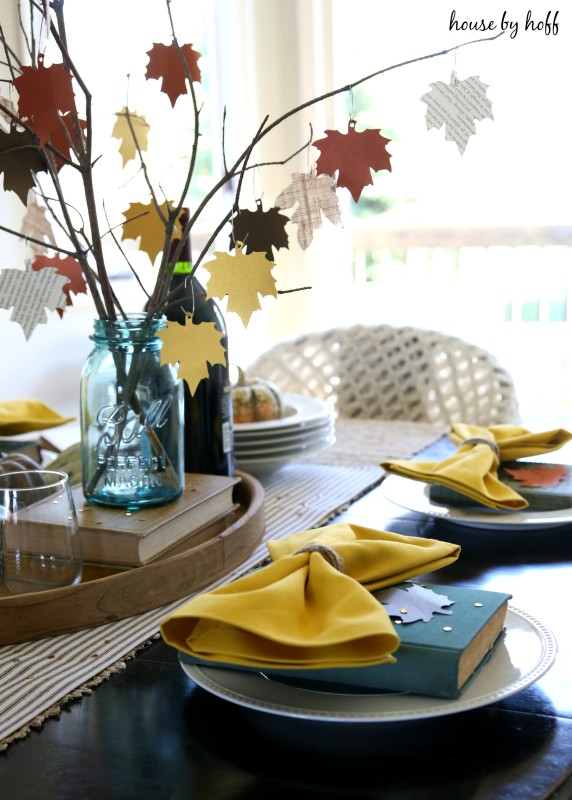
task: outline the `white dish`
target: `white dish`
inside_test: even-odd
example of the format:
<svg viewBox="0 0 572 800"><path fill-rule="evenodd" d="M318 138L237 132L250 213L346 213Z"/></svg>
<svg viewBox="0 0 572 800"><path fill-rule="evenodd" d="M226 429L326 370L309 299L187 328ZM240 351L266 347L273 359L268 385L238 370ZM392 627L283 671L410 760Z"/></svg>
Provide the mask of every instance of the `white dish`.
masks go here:
<svg viewBox="0 0 572 800"><path fill-rule="evenodd" d="M499 701L528 687L542 676L554 662L557 649L556 641L550 630L525 612L509 607L506 620L506 637L497 647L490 661L476 676L458 700L448 700L405 694L356 694L315 691L288 685L266 677L261 673L250 673L217 668L206 668L185 663L183 654L179 659L183 669L198 685L217 696L244 707L273 714L307 720L317 720L335 722L393 722L442 716L480 707Z"/></svg>
<svg viewBox="0 0 572 800"><path fill-rule="evenodd" d="M316 398L302 395L286 394L284 398L284 415L280 419L261 422L245 423L236 423L234 427L239 432L256 432L272 430L280 430L288 428L302 427L330 415L332 411L332 406L329 402Z"/></svg>
<svg viewBox="0 0 572 800"><path fill-rule="evenodd" d="M263 431L253 432L244 432L237 430L235 425L234 436L235 444L253 444L266 443L286 444L293 440L303 438L308 435L320 432L334 424L335 420L333 414L301 427L289 428L278 430L267 429Z"/></svg>
<svg viewBox="0 0 572 800"><path fill-rule="evenodd" d="M254 474L261 474L275 470L283 466L298 455L306 455L321 450L334 444L336 435L332 433L329 437L307 447L285 454L278 455L274 454L269 456L264 455L260 456L249 456L242 458L239 453L236 458L238 468L244 471Z"/></svg>
<svg viewBox="0 0 572 800"><path fill-rule="evenodd" d="M264 457L274 455L286 455L293 452L302 452L306 450L310 447L329 441L334 433L335 429L332 424L317 432L311 431L304 435L297 438L280 443L262 441L256 444L248 443L235 442L234 450L237 457L259 456Z"/></svg>
<svg viewBox="0 0 572 800"><path fill-rule="evenodd" d="M429 496L429 484L395 475L389 475L382 481L381 490L385 497L393 503L403 508L460 525L492 530L519 531L526 529L536 529L557 527L572 523L572 508L549 511L501 511L487 508L479 509L471 508L451 507L432 501Z"/></svg>

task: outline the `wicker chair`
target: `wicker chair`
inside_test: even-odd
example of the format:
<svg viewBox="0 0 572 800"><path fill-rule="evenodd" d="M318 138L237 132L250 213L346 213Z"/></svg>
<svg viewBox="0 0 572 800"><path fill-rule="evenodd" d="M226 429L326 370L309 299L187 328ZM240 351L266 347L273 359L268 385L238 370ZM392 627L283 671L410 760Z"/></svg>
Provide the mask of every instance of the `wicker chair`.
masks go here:
<svg viewBox="0 0 572 800"><path fill-rule="evenodd" d="M272 380L286 393L308 394L323 398L333 397L339 414L346 417L400 419L449 424L462 421L485 426L519 421L518 405L512 379L491 354L458 338L434 331L405 327L355 325L351 327L310 333L274 346L247 368L247 374Z"/></svg>

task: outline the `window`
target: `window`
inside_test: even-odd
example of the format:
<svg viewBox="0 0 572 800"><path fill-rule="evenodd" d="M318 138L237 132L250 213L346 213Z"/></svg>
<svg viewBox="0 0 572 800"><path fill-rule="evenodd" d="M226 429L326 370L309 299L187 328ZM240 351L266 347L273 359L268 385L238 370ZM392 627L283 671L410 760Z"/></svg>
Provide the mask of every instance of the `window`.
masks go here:
<svg viewBox="0 0 572 800"><path fill-rule="evenodd" d="M572 227L568 194L572 176L572 160L569 154L570 106L561 90L572 63L572 29L561 10L558 33L538 29L557 12L529 7L536 29L526 29L527 6L505 11L519 32L396 69L301 112L262 142L255 155L258 162L284 160L308 140L322 137L327 129L345 130L351 114L359 127L374 127L391 140L392 171L376 173L357 207L342 189L343 228L325 221L306 252L297 248L295 227L290 229L290 249L278 251L276 274L279 289L313 288L263 301L263 314L254 314L247 332L233 314L228 316L231 361L244 366L275 341L308 329L372 321L440 329L468 339L494 352L515 377L526 422L531 424L545 412L553 417L572 415L569 399L572 369L569 355ZM273 119L292 107L391 65L450 47L487 34L450 30L451 5L417 0L388 4L373 0L172 0L178 31L201 51L210 151L215 175L221 167L222 108L227 107L225 134L227 158L243 149L267 114ZM144 72L148 44L168 39L164 0L141 3L130 0L100 0L87 25L83 3L66 3L71 34L84 38L79 67L95 90L103 84L105 107L98 107L98 122L109 131L113 114L126 103L126 82L109 79L109 74L130 73L129 98L138 109L136 74ZM454 70L460 79L477 74L487 85L495 119L479 121L463 156L440 130L426 131L425 106L420 99L434 81L449 81ZM310 147L284 165L252 171L244 183L241 206L253 208L258 198L270 207L294 171L309 171L318 153ZM455 11L460 22L484 19L499 24L503 13L497 3L467 2ZM188 120L170 115L159 135L187 130ZM128 183L108 201L122 208L135 183ZM224 231L216 247L226 247L228 231ZM71 317L45 327L72 325Z"/></svg>

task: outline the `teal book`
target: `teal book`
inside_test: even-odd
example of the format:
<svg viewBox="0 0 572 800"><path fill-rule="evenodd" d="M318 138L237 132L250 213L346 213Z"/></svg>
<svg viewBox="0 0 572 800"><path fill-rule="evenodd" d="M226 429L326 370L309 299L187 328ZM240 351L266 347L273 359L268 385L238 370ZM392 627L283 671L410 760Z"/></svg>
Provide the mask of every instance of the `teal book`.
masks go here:
<svg viewBox="0 0 572 800"><path fill-rule="evenodd" d="M402 692L451 699L458 698L474 676L486 663L496 645L502 638L510 594L463 587L407 583L374 593L387 610L400 638L400 646L394 654L397 662L351 668L301 669L263 669L264 674L282 679L291 684L330 691ZM254 670L250 668L218 664L183 655L184 662L212 667ZM425 596L418 590L428 590ZM406 622L408 617L416 621Z"/></svg>
<svg viewBox="0 0 572 800"><path fill-rule="evenodd" d="M552 511L572 507L572 469L570 465L515 460L501 463L498 472L499 480L526 500L529 504L528 509L532 511ZM438 484L430 484L429 495L431 501L451 506L462 506L483 507L473 499L448 487Z"/></svg>

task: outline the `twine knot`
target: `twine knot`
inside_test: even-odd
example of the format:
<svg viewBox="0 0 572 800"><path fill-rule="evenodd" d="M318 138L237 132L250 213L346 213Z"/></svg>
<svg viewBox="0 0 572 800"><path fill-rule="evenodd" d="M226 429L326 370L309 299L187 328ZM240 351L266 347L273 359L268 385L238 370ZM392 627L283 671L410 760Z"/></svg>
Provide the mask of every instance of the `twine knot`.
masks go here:
<svg viewBox="0 0 572 800"><path fill-rule="evenodd" d="M310 542L294 552L294 555L304 552L317 552L325 559L330 566L343 573L343 560L337 551L329 545L318 543L314 543Z"/></svg>
<svg viewBox="0 0 572 800"><path fill-rule="evenodd" d="M484 444L489 446L500 461L501 453L500 448L497 443L497 442L493 440L486 437L474 436L466 439L461 442L460 447L467 444L473 445L480 444Z"/></svg>

